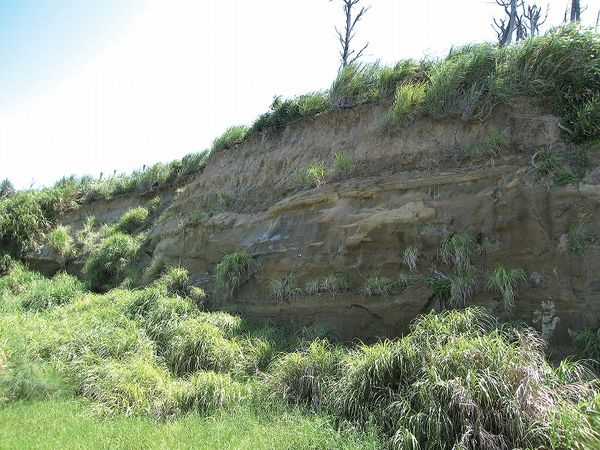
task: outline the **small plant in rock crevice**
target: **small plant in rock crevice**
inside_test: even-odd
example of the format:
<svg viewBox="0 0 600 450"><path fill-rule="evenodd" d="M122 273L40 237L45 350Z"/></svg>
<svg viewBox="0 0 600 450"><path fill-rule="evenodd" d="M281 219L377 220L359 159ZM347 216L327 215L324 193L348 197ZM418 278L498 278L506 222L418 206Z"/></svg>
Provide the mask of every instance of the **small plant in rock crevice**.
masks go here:
<svg viewBox="0 0 600 450"><path fill-rule="evenodd" d="M235 294L240 287L256 275L257 269L256 261L245 251L239 251L225 255L221 261L215 266L216 292L217 297L223 300L230 300Z"/></svg>
<svg viewBox="0 0 600 450"><path fill-rule="evenodd" d="M400 274L394 277L386 277L377 273L368 277L360 291L362 295L370 297L377 296L388 296L397 294L409 285L410 281L409 277L404 274Z"/></svg>
<svg viewBox="0 0 600 450"><path fill-rule="evenodd" d="M311 295L332 294L347 291L351 289L351 281L343 274L336 273L321 277L306 284L305 289L306 293Z"/></svg>
<svg viewBox="0 0 600 450"><path fill-rule="evenodd" d="M521 269L507 269L502 266L498 266L491 275L487 278L487 287L498 293L502 298L504 309L507 311L514 309L516 293L518 286L526 281L525 272Z"/></svg>
<svg viewBox="0 0 600 450"><path fill-rule="evenodd" d="M403 256L403 262L408 266L410 271L412 272L416 271L417 267L418 260L420 255L420 249L416 246L410 246L405 249Z"/></svg>
<svg viewBox="0 0 600 450"><path fill-rule="evenodd" d="M285 301L303 294L304 290L296 286L295 277L293 273L290 273L274 279L269 282L269 294L271 298L277 301Z"/></svg>

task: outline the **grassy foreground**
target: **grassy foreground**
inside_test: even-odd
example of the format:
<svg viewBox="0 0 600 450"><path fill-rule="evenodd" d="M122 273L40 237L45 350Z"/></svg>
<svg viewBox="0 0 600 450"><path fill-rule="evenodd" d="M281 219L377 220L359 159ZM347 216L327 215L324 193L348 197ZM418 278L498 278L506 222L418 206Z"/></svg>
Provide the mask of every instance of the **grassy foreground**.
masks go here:
<svg viewBox="0 0 600 450"><path fill-rule="evenodd" d="M5 449L139 449L167 448L172 449L357 449L377 449L382 445L374 435L342 432L335 429L332 423L324 417L309 415L298 410L277 410L258 412L245 407L220 412L208 418L195 414L176 420L157 423L149 418L119 416L107 419L103 419L89 415L89 405L86 401L64 400L48 400L15 403L0 409L0 448Z"/></svg>
<svg viewBox="0 0 600 450"><path fill-rule="evenodd" d="M567 360L554 367L545 358L541 339L534 330L499 324L482 309L471 308L427 314L417 319L406 337L365 345L344 346L328 340L320 328L291 333L266 325L254 325L227 313L201 311L192 299L195 289L188 284L186 272L179 268L169 269L150 285L139 290L114 289L105 294L90 293L83 282L62 272L49 279L12 262L0 280L0 448L319 448L478 449L533 448L555 449L600 448L600 396L598 381L585 366Z"/></svg>

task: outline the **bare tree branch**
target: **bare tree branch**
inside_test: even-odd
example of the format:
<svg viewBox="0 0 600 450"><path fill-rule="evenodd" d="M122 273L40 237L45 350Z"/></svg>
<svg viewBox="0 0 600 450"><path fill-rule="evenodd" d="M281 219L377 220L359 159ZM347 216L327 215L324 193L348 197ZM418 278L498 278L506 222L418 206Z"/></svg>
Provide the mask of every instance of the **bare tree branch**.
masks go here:
<svg viewBox="0 0 600 450"><path fill-rule="evenodd" d="M343 4L343 8L345 17L345 24L343 32L340 32L337 28L335 28L341 47L340 53L341 65L342 68L350 64L354 63L357 59L361 57L364 51L367 47L368 43L359 51L351 49L351 45L352 41L355 36L355 27L364 15L371 7L361 7L360 11L353 17L353 7L358 4L361 0L341 0Z"/></svg>

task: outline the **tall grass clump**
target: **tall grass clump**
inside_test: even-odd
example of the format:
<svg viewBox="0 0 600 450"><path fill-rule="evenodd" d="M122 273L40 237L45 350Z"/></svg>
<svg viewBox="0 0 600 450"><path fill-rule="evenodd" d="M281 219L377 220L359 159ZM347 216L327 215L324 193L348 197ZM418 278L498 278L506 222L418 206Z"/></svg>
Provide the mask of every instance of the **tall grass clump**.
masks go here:
<svg viewBox="0 0 600 450"><path fill-rule="evenodd" d="M403 260L404 264L408 266L409 270L412 272L416 271L418 262L420 255L420 249L416 246L413 245L406 248L403 253Z"/></svg>
<svg viewBox="0 0 600 450"><path fill-rule="evenodd" d="M359 63L346 66L340 70L336 79L333 83L330 89L330 102L333 107L345 107L377 100L379 97L379 91L380 67L378 63L366 64Z"/></svg>
<svg viewBox="0 0 600 450"><path fill-rule="evenodd" d="M223 300L228 300L232 298L239 288L253 277L256 273L257 269L257 265L253 258L245 251L239 251L225 255L221 261L217 264L215 269L216 289L216 293L219 298Z"/></svg>
<svg viewBox="0 0 600 450"><path fill-rule="evenodd" d="M270 281L269 286L269 293L271 298L277 301L285 301L303 294L304 290L296 286L294 273L290 273L280 277L276 278Z"/></svg>
<svg viewBox="0 0 600 450"><path fill-rule="evenodd" d="M362 295L370 297L375 296L388 296L397 294L405 288L409 284L409 280L407 276L403 274L393 277L386 277L377 273L368 277L360 291Z"/></svg>
<svg viewBox="0 0 600 450"><path fill-rule="evenodd" d="M584 356L589 359L592 365L596 370L600 371L600 328L588 330L578 333L574 336L574 342L581 350Z"/></svg>
<svg viewBox="0 0 600 450"><path fill-rule="evenodd" d="M472 256L479 251L479 246L472 237L462 233L456 233L451 237L443 241L440 247L439 255L444 263L458 267L462 267L470 265Z"/></svg>
<svg viewBox="0 0 600 450"><path fill-rule="evenodd" d="M113 227L113 231L118 232L129 234L133 233L135 231L141 227L146 223L149 213L148 209L139 206L130 209L126 212L122 216Z"/></svg>
<svg viewBox="0 0 600 450"><path fill-rule="evenodd" d="M283 355L274 361L270 368L270 374L267 381L271 389L292 403L305 405L317 409L334 400L326 396L332 391L331 384L341 376L341 361L345 353L343 347L334 346L324 340L315 340L304 350Z"/></svg>
<svg viewBox="0 0 600 450"><path fill-rule="evenodd" d="M51 230L48 235L47 242L49 247L60 256L63 258L67 258L72 256L76 253L75 243L70 233L70 228L60 225Z"/></svg>
<svg viewBox="0 0 600 450"><path fill-rule="evenodd" d="M230 149L241 143L245 138L248 134L250 128L245 125L237 125L229 128L220 136L213 141L211 149L212 152L223 150Z"/></svg>
<svg viewBox="0 0 600 450"><path fill-rule="evenodd" d="M576 365L559 372L554 370L545 359L541 339L531 330L500 330L486 313L477 309L424 315L412 325L411 333L401 340L386 341L370 346L363 345L342 360L341 374L329 394L335 400L334 411L342 418L364 424L375 422L390 439L390 444L398 448L555 448L557 444L564 448L584 448L583 442L597 435L580 405L594 389L594 382L587 382ZM571 409L567 419L564 412Z"/></svg>
<svg viewBox="0 0 600 450"><path fill-rule="evenodd" d="M138 251L140 247L139 240L131 236L120 232L116 232L102 240L96 248L91 253L84 268L84 274L92 289L99 290L111 287L123 280L135 255Z"/></svg>
<svg viewBox="0 0 600 450"><path fill-rule="evenodd" d="M31 283L25 291L20 295L23 308L31 310L43 310L51 307L69 303L83 296L86 291L85 284L74 276L64 273L58 273L52 279L42 278Z"/></svg>
<svg viewBox="0 0 600 450"><path fill-rule="evenodd" d="M245 387L240 383L232 379L229 374L217 373L210 371L199 371L177 385L175 389L174 400L177 408L183 412L195 412L203 414L209 414L219 409L238 404L247 394Z"/></svg>
<svg viewBox="0 0 600 450"><path fill-rule="evenodd" d="M304 117L315 115L328 109L328 94L321 92L315 92L288 99L283 99L279 96L275 97L270 107L269 111L261 115L256 119L251 128L251 132L259 132L278 129Z"/></svg>
<svg viewBox="0 0 600 450"><path fill-rule="evenodd" d="M176 295L185 296L189 294L190 283L189 280L189 272L184 267L171 267L160 276L156 283L165 289L168 295Z"/></svg>
<svg viewBox="0 0 600 450"><path fill-rule="evenodd" d="M488 278L487 283L487 287L498 293L502 298L504 309L508 311L512 310L514 307L517 288L520 284L524 283L526 279L524 271L521 269L507 269L502 266L498 266Z"/></svg>
<svg viewBox="0 0 600 450"><path fill-rule="evenodd" d="M177 375L188 375L198 370L222 370L231 369L241 357L239 345L231 340L226 339L222 331L214 325L193 318L189 318L176 324L169 332L169 337L162 354L169 368Z"/></svg>
<svg viewBox="0 0 600 450"><path fill-rule="evenodd" d="M352 286L350 281L344 274L334 273L316 279L307 283L305 287L306 293L313 295L329 294L333 295L340 292L344 292L350 290Z"/></svg>

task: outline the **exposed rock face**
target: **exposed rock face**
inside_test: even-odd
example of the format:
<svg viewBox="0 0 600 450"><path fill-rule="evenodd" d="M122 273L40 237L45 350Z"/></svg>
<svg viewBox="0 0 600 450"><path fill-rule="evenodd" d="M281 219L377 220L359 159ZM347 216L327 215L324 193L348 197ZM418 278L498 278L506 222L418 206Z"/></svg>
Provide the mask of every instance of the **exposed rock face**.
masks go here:
<svg viewBox="0 0 600 450"><path fill-rule="evenodd" d="M346 273L358 288L371 273L394 274L409 270L402 262L403 251L413 244L421 249L417 273L428 277L433 269L448 273L452 271L437 258L440 242L457 232L466 233L481 242L493 242L487 253L474 260L481 282L471 303L486 306L503 319L523 320L541 330L555 352L563 353L570 342L568 332L600 325L600 273L597 267L600 246L586 239L582 253L574 253L569 246L569 230L599 231L600 178L592 171L578 187L558 187L536 177L531 158L538 149L562 146L557 119L525 104L498 107L485 122L462 122L458 119L423 120L392 134L380 130L381 106L364 106L307 119L269 136L254 136L235 149L211 156L208 166L179 194L168 198L170 206L151 230L148 238L154 248L153 255L188 268L196 282L211 287L213 269L225 253L244 249L257 258L260 268L259 278L246 284L228 306L257 319L296 324L328 323L345 339L401 335L415 316L439 306L428 288L418 283L391 297L363 297L358 292L298 297L282 303L269 298L268 281L292 272L299 286L328 273ZM506 313L496 295L485 288L485 278L497 265L524 270L529 281L518 290L515 310ZM300 189L298 180L308 164L321 161L330 166L333 152L343 152L355 160L350 174L331 175L326 183L316 188ZM105 219L118 216L141 199L130 197L92 206L64 219L75 226L88 212ZM506 142L496 146L499 136Z"/></svg>

